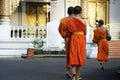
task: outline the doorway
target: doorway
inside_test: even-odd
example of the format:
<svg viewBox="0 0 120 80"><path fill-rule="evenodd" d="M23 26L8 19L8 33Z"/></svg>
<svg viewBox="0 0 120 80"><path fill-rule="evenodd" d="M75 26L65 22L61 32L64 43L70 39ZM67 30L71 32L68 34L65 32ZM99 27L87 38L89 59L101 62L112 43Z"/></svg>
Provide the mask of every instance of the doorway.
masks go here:
<svg viewBox="0 0 120 80"><path fill-rule="evenodd" d="M47 22L49 22L50 18L50 13L47 13L45 7L43 6L50 5L49 3L41 3L31 2L27 2L26 5L26 25L29 26L46 26Z"/></svg>
<svg viewBox="0 0 120 80"><path fill-rule="evenodd" d="M100 19L104 20L105 24L105 25L109 24L109 0L89 0L88 7L88 13L89 19L89 23L91 27L95 27L95 20L98 19L99 20Z"/></svg>

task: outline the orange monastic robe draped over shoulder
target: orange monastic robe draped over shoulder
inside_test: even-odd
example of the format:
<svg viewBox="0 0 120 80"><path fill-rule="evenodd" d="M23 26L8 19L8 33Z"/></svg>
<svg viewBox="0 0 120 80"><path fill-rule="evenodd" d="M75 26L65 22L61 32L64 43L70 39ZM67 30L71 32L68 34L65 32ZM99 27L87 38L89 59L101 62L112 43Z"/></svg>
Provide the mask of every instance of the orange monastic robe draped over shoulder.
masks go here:
<svg viewBox="0 0 120 80"><path fill-rule="evenodd" d="M103 30L98 28L94 30L94 33L93 42L97 44L98 45L98 49L97 60L102 61L107 61L108 60L108 56L109 52L108 43L106 39L106 32Z"/></svg>
<svg viewBox="0 0 120 80"><path fill-rule="evenodd" d="M59 27L59 32L62 37L65 38L68 31L67 28L67 24L69 19L70 18L66 17L62 19L61 19Z"/></svg>
<svg viewBox="0 0 120 80"><path fill-rule="evenodd" d="M86 57L86 38L84 33L86 29L86 27L84 23L79 19L75 18L71 18L69 21L69 24L68 29L71 33L70 44L70 62L72 66L80 66L84 65L85 57L86 59L85 55Z"/></svg>
<svg viewBox="0 0 120 80"><path fill-rule="evenodd" d="M66 53L66 68L70 68L69 54L69 34L67 26L69 18L70 17L66 17L62 19L61 19L59 27L59 29L58 29L61 36L65 39Z"/></svg>

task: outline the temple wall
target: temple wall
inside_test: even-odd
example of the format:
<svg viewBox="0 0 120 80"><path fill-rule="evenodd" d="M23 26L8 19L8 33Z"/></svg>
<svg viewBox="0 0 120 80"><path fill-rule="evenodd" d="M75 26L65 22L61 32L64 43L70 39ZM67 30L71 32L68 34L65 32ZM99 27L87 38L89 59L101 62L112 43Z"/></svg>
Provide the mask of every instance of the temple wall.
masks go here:
<svg viewBox="0 0 120 80"><path fill-rule="evenodd" d="M120 0L110 0L110 23L120 23Z"/></svg>

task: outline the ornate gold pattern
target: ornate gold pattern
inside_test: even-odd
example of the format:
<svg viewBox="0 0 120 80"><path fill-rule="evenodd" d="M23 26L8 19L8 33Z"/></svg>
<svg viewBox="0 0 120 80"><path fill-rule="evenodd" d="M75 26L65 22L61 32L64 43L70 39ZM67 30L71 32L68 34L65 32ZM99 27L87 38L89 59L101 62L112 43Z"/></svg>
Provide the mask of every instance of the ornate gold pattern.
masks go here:
<svg viewBox="0 0 120 80"><path fill-rule="evenodd" d="M10 16L10 11L11 5L10 1L12 0L0 0L0 18L4 19L5 18L9 18ZM6 6L6 4L7 4L7 5Z"/></svg>
<svg viewBox="0 0 120 80"><path fill-rule="evenodd" d="M80 4L81 2L81 0L67 0L67 2L74 4L74 6L78 5L82 5Z"/></svg>
<svg viewBox="0 0 120 80"><path fill-rule="evenodd" d="M20 0L11 0L11 13L15 11L15 9L19 6Z"/></svg>
<svg viewBox="0 0 120 80"><path fill-rule="evenodd" d="M36 8L33 6L29 6L29 11L27 11L27 25L30 26L36 26Z"/></svg>
<svg viewBox="0 0 120 80"><path fill-rule="evenodd" d="M84 18L88 18L88 0L81 0L82 12L82 17Z"/></svg>
<svg viewBox="0 0 120 80"><path fill-rule="evenodd" d="M93 27L97 26L95 24L95 20L98 19L103 19L105 23L105 25L108 24L108 7L109 5L108 0L89 0L88 3L88 14L89 18L88 18L90 26Z"/></svg>
<svg viewBox="0 0 120 80"><path fill-rule="evenodd" d="M10 17L10 15L0 15L0 19L9 19Z"/></svg>
<svg viewBox="0 0 120 80"><path fill-rule="evenodd" d="M46 13L43 8L44 5L41 6L43 7L39 6L38 7L38 11L37 9L38 13L38 25L41 26L46 26L47 19L46 18Z"/></svg>
<svg viewBox="0 0 120 80"><path fill-rule="evenodd" d="M27 3L26 11L27 9L26 16L26 25L29 26L46 26L47 19L49 19L49 15L48 14L50 13L45 11L47 10L44 10L44 5L45 7L46 3L42 4L40 3Z"/></svg>

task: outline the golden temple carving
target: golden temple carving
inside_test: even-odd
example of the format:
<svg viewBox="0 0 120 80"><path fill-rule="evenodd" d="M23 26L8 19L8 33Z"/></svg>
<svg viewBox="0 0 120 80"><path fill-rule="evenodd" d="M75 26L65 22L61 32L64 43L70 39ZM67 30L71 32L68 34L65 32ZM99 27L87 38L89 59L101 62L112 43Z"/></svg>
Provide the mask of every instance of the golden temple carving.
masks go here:
<svg viewBox="0 0 120 80"><path fill-rule="evenodd" d="M14 12L17 7L18 7L21 0L11 0L11 13Z"/></svg>
<svg viewBox="0 0 120 80"><path fill-rule="evenodd" d="M88 20L91 27L95 27L96 25L95 24L95 20L98 19L103 19L105 23L105 25L108 24L109 21L108 20L109 16L108 18L108 14L109 10L108 11L109 7L108 9L109 4L109 0L88 0Z"/></svg>
<svg viewBox="0 0 120 80"><path fill-rule="evenodd" d="M11 4L10 0L0 0L0 19L4 19L5 17L5 19L10 17L11 11L10 13L11 9L10 11L11 5ZM7 5L6 6L6 4L7 4Z"/></svg>
<svg viewBox="0 0 120 80"><path fill-rule="evenodd" d="M20 0L0 0L0 19L4 19L8 18L9 19L12 12L14 12L14 11L19 5Z"/></svg>
<svg viewBox="0 0 120 80"><path fill-rule="evenodd" d="M73 6L80 5L81 1L82 0L68 0L66 1L75 5Z"/></svg>
<svg viewBox="0 0 120 80"><path fill-rule="evenodd" d="M88 0L81 0L82 13L82 17L84 18L88 18Z"/></svg>

